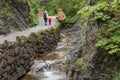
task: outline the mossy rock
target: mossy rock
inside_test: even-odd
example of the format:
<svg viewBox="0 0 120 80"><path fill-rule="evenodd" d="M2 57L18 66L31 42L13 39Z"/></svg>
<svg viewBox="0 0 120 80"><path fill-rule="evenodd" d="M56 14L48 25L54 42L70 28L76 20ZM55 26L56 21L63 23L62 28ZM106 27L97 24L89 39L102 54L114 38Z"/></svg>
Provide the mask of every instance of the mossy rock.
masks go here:
<svg viewBox="0 0 120 80"><path fill-rule="evenodd" d="M27 43L27 37L23 36L20 37L22 43Z"/></svg>
<svg viewBox="0 0 120 80"><path fill-rule="evenodd" d="M75 63L75 67L76 71L80 71L81 73L82 74L86 73L87 69L87 67L85 65L83 58L78 58Z"/></svg>
<svg viewBox="0 0 120 80"><path fill-rule="evenodd" d="M36 36L37 38L38 43L41 39L41 31L39 31L35 33Z"/></svg>
<svg viewBox="0 0 120 80"><path fill-rule="evenodd" d="M35 33L33 32L32 31L28 38L28 41L31 42L36 42L37 41L37 37Z"/></svg>

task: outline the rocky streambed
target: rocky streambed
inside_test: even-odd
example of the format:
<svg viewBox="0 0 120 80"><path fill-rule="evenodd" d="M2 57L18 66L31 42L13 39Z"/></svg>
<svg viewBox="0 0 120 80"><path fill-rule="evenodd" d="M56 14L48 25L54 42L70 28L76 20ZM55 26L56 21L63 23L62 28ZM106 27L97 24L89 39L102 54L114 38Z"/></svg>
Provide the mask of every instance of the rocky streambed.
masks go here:
<svg viewBox="0 0 120 80"><path fill-rule="evenodd" d="M70 41L68 37L69 36L64 35L66 34L61 33L61 37L62 36L60 41L57 45L56 49L53 51L49 53L45 56L41 57L38 57L38 58L34 60L34 64L31 68L30 72L27 73L29 74L27 74L21 79L19 80L65 80L66 76L66 73L68 66L66 63L66 59L68 58L66 58L68 51L69 51L73 48L71 44L70 46L70 43L67 42Z"/></svg>
<svg viewBox="0 0 120 80"><path fill-rule="evenodd" d="M106 55L100 54L100 52L96 50L96 47L94 46L96 42L96 37L94 36L95 34L99 29L96 25L96 23L91 24L88 28L85 33L82 33L82 27L80 23L78 22L77 22L74 27L66 31L61 33L61 37L62 36L60 41L57 45L56 49L53 51L49 53L45 56L39 57L34 60L34 64L31 68L30 72L29 72L23 77L19 80L116 80L114 79L113 78L113 73L110 71L109 70L108 67L104 68L104 67L100 65L102 65L105 63L100 61L106 57ZM86 39L86 42L84 43L85 40L83 39ZM78 64L75 63L78 61ZM82 44L83 42L84 44L84 45ZM109 73L107 72L109 71Z"/></svg>
<svg viewBox="0 0 120 80"><path fill-rule="evenodd" d="M34 63L30 70L26 75L19 79L20 80L65 80L69 79L69 77L72 73L72 69L69 69L73 67L70 65L74 64L74 62L78 55L76 52L79 52L79 42L80 38L79 36L81 35L78 35L79 33L80 26L75 25L75 27L73 27L73 28L66 31L61 31L60 36L60 41L58 43L56 49L51 52L44 56L36 58L34 61Z"/></svg>

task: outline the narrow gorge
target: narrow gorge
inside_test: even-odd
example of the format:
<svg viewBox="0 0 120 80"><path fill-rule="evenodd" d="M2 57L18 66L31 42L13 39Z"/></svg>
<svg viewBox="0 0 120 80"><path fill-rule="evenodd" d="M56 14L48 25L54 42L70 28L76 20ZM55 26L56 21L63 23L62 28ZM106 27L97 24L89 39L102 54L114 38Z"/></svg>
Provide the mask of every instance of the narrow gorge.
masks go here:
<svg viewBox="0 0 120 80"><path fill-rule="evenodd" d="M0 0L0 7L1 8L0 15L0 80L120 80L120 54L119 56L120 50L120 18L119 20L120 14L120 1L118 0L61 0Z"/></svg>

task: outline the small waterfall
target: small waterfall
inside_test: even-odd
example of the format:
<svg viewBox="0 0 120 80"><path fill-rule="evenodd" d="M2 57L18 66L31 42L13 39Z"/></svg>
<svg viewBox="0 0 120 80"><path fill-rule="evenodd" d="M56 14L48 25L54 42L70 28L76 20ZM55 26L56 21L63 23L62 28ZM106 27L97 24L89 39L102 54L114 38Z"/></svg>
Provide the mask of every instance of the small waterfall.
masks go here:
<svg viewBox="0 0 120 80"><path fill-rule="evenodd" d="M71 48L71 46L69 46L66 44L68 40L65 36L67 35L61 34L62 38L58 44L55 50L44 57L38 58L35 60L34 59L34 64L31 68L31 71L27 74L33 76L37 79L30 79L33 80L65 80L66 76L67 67L68 67L66 63L67 59L69 59L67 55L66 57L66 55ZM24 79L27 80L29 79Z"/></svg>
<svg viewBox="0 0 120 80"><path fill-rule="evenodd" d="M60 67L61 63L62 65L62 60L54 60L50 61L43 61L40 63L39 63L35 66L32 67L36 70L33 70L37 73L38 72L42 72L46 70L54 70L52 71L56 70L54 71L59 71Z"/></svg>

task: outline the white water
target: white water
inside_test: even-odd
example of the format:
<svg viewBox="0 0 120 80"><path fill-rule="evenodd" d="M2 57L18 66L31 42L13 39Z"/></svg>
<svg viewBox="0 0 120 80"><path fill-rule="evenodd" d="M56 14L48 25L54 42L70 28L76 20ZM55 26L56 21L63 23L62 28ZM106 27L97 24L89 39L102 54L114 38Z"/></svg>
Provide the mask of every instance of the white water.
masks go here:
<svg viewBox="0 0 120 80"><path fill-rule="evenodd" d="M46 75L40 79L42 80L64 80L65 76L64 73L57 72L53 71L47 71L43 72L43 75Z"/></svg>
<svg viewBox="0 0 120 80"><path fill-rule="evenodd" d="M31 71L25 76L29 75L28 78L24 78L21 80L65 80L66 76L66 70L67 66L65 62L66 57L67 53L71 48L72 47L67 45L67 41L66 37L65 37L60 40L62 41L58 43L56 49L50 53L47 53L49 54L44 57L46 58L42 57L43 58L45 59L40 59L42 58L34 60L34 64L31 68ZM30 76L35 77L32 79L33 78L29 79L30 77Z"/></svg>

